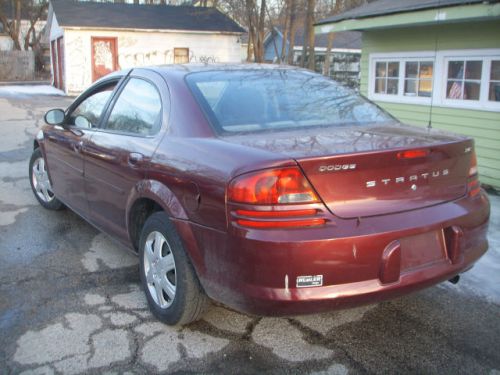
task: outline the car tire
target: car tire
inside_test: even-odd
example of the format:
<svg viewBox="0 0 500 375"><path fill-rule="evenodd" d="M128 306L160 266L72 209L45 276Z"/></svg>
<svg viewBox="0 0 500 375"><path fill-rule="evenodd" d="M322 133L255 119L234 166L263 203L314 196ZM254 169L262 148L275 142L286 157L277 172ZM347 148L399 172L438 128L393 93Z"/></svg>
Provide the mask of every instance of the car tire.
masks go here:
<svg viewBox="0 0 500 375"><path fill-rule="evenodd" d="M29 165L29 174L30 184L35 197L42 207L51 210L60 210L64 208L64 206L62 202L58 200L52 190L51 184L47 170L45 160L41 152L40 148L36 148L32 153Z"/></svg>
<svg viewBox="0 0 500 375"><path fill-rule="evenodd" d="M208 299L203 290L189 258L184 249L181 239L169 217L163 212L158 212L153 214L146 220L141 233L139 250L141 282L150 308L154 316L161 321L169 325L185 325L197 320L201 317L208 305Z"/></svg>

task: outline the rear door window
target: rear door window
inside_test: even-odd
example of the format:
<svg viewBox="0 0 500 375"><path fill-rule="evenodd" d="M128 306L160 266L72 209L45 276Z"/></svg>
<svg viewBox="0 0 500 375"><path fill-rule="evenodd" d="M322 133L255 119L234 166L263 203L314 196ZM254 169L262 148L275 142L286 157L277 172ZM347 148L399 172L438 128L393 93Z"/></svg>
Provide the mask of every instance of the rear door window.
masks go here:
<svg viewBox="0 0 500 375"><path fill-rule="evenodd" d="M150 136L157 133L161 125L161 115L162 105L159 92L153 84L145 80L137 78L131 78L126 84L115 103L104 127L105 130L144 136Z"/></svg>

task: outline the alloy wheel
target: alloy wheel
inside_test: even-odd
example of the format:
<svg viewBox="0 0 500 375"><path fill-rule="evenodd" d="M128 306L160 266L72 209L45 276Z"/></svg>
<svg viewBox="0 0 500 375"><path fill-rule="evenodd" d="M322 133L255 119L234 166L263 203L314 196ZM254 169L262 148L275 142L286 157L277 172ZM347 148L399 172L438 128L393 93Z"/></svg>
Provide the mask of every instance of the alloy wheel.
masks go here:
<svg viewBox="0 0 500 375"><path fill-rule="evenodd" d="M144 272L146 279L149 292L155 303L162 308L168 308L172 303L175 297L176 291L176 269L174 257L169 244L164 235L157 231L153 231L147 237L144 247Z"/></svg>
<svg viewBox="0 0 500 375"><path fill-rule="evenodd" d="M33 186L37 195L43 202L48 203L52 202L55 196L52 189L49 177L47 171L44 158L40 157L35 160L32 167L32 180Z"/></svg>

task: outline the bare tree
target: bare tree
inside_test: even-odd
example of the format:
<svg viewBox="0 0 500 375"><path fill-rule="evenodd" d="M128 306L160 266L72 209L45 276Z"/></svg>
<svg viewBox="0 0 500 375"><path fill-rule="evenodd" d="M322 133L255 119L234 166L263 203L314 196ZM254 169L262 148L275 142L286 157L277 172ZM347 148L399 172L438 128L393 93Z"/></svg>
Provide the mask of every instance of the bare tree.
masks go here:
<svg viewBox="0 0 500 375"><path fill-rule="evenodd" d="M266 0L260 0L260 6L256 5L256 0L246 0L246 14L249 37L249 44L252 43L253 55L254 56L253 60L260 63L264 61L264 42L265 32L266 10ZM247 58L248 62L252 60L250 54Z"/></svg>
<svg viewBox="0 0 500 375"><path fill-rule="evenodd" d="M24 49L26 50L30 49L30 48L34 50L38 49L43 32L36 32L36 25L39 20L43 18L47 11L48 7L48 1L43 1L38 3L33 3L27 7L27 12L29 19L29 27L27 32L24 38Z"/></svg>
<svg viewBox="0 0 500 375"><path fill-rule="evenodd" d="M36 24L46 13L48 6L48 0L39 1L29 0L0 0L0 23L2 24L4 32L12 39L14 50L23 50L34 49L39 45L41 34L37 33ZM28 25L28 29L25 35L23 35L22 28L23 18L27 18Z"/></svg>
<svg viewBox="0 0 500 375"><path fill-rule="evenodd" d="M308 43L307 44L309 49L308 54L308 68L311 70L315 70L315 41L314 22L315 0L307 0L307 11L306 22ZM304 48L305 50L305 45Z"/></svg>
<svg viewBox="0 0 500 375"><path fill-rule="evenodd" d="M325 60L323 68L323 75L328 76L330 76L331 55L331 54L335 37L335 33L330 33L328 34L327 43L327 47L325 55Z"/></svg>
<svg viewBox="0 0 500 375"><path fill-rule="evenodd" d="M295 36L296 30L297 24L296 26L297 4L297 0L289 0L290 13L289 28L289 33L290 37L289 38L289 42L287 59L287 63L291 65L292 63L293 65L294 52Z"/></svg>
<svg viewBox="0 0 500 375"><path fill-rule="evenodd" d="M291 5L286 2L284 4L285 18L283 27L282 32L282 41L281 52L279 55L279 59L280 63L284 61L286 52L287 42L289 29L290 15L290 6Z"/></svg>
<svg viewBox="0 0 500 375"><path fill-rule="evenodd" d="M21 45L19 40L21 28L21 22L22 0L15 0L11 2L11 13L7 15L6 9L8 9L7 4L7 0L0 0L0 21L2 24L4 32L8 34L13 41L14 49L21 50Z"/></svg>
<svg viewBox="0 0 500 375"><path fill-rule="evenodd" d="M264 48L265 26L266 4L266 0L261 0L260 11L257 32L257 38L258 54L255 55L255 62L264 62Z"/></svg>

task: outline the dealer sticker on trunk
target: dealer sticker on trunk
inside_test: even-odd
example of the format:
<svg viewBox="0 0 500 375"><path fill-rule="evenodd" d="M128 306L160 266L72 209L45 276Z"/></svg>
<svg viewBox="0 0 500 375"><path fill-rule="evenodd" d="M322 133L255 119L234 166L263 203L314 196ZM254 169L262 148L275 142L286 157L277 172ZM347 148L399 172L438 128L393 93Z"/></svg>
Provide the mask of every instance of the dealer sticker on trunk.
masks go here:
<svg viewBox="0 0 500 375"><path fill-rule="evenodd" d="M322 286L323 284L323 275L316 275L312 276L298 276L296 280L296 286L297 288L308 287L315 287Z"/></svg>

